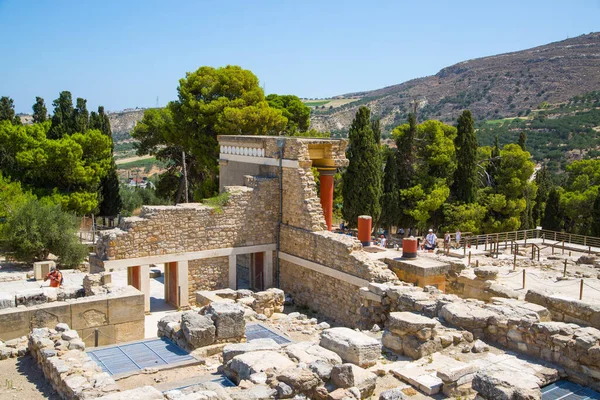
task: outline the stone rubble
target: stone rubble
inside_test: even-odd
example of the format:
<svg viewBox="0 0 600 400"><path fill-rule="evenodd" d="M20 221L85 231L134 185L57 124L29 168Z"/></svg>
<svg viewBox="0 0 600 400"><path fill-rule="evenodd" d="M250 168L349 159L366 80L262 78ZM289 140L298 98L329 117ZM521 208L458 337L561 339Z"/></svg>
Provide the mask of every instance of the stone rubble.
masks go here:
<svg viewBox="0 0 600 400"><path fill-rule="evenodd" d="M47 379L62 398L80 400L103 396L118 391L113 379L98 366L85 352L85 346L76 331L70 330L66 324L58 324L55 329L43 328L35 328L29 336L28 343L29 349Z"/></svg>

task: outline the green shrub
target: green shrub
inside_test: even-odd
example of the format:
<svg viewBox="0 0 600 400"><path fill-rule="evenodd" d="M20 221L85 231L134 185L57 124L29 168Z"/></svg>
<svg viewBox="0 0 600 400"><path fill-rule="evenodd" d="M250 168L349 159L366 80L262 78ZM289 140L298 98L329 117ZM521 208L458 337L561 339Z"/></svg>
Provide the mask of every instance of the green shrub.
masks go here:
<svg viewBox="0 0 600 400"><path fill-rule="evenodd" d="M8 217L4 234L4 245L7 251L13 254L14 258L20 261L29 262L46 259L50 253L57 255L59 264L70 267L79 265L87 255L87 247L81 244L76 234L78 227L76 216L63 211L60 206L44 201L33 199L23 205Z"/></svg>
<svg viewBox="0 0 600 400"><path fill-rule="evenodd" d="M217 213L222 213L223 211L222 207L226 205L229 199L230 195L231 194L227 192L223 192L216 196L202 200L203 204L207 205L213 208L216 214Z"/></svg>

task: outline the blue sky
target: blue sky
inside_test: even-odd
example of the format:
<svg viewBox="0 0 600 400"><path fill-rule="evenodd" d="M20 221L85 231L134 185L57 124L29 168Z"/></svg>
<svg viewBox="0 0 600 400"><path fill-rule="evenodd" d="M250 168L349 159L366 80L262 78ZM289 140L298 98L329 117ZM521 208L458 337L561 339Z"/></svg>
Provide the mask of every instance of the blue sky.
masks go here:
<svg viewBox="0 0 600 400"><path fill-rule="evenodd" d="M293 94L303 97L326 97L355 91L375 89L435 73L444 67L464 60L532 47L600 30L600 0L456 1L310 1L124 0L118 1L0 0L0 94L14 98L17 112L30 112L36 96L45 97L48 108L61 90L70 90L74 97L88 98L88 109L95 109L100 103L110 111L133 107L153 107L158 95L160 106L175 98L179 78L203 65L220 66L235 64L254 71L268 93Z"/></svg>

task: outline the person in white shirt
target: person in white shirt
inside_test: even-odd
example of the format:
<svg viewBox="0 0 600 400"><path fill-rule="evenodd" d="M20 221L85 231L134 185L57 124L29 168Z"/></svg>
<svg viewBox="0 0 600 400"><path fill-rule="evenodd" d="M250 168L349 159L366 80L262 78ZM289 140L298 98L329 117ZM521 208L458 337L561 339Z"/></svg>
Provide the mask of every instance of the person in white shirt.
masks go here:
<svg viewBox="0 0 600 400"><path fill-rule="evenodd" d="M456 248L460 248L461 246L461 233L460 229L457 229L455 235L456 244Z"/></svg>
<svg viewBox="0 0 600 400"><path fill-rule="evenodd" d="M429 233L426 237L424 247L427 250L433 250L436 248L437 242L437 236L434 234L432 229L429 229Z"/></svg>

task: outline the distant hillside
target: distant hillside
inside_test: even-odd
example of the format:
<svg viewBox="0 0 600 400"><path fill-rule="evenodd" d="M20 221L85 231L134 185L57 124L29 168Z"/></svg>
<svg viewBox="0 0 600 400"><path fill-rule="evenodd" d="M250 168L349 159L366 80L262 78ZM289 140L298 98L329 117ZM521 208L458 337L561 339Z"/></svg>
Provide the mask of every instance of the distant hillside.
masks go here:
<svg viewBox="0 0 600 400"><path fill-rule="evenodd" d="M535 160L546 162L552 171L560 171L565 169L567 162L588 158L598 158L600 154L600 90L576 96L566 102L554 105L543 103L542 108L534 111L523 117L489 120L483 121L477 124L478 144L492 146L497 135L501 146L508 143L516 143L521 132L525 132L527 136L526 148L532 155Z"/></svg>
<svg viewBox="0 0 600 400"><path fill-rule="evenodd" d="M374 114L382 118L383 125L389 129L405 121L410 104L416 100L419 104L419 120L433 118L445 121L454 121L462 109L469 108L478 120L521 116L543 102L556 103L564 102L576 95L600 89L600 32L577 37L521 51L465 61L443 69L435 75L417 79L376 90L346 94L335 98L359 97L360 99L336 108L317 108L312 110L311 120L313 128L323 131L334 131L347 130L359 106L368 105Z"/></svg>
<svg viewBox="0 0 600 400"><path fill-rule="evenodd" d="M113 138L114 142L130 139L129 134L137 122L143 119L144 109L137 109L137 110L114 112L108 114L111 126Z"/></svg>

